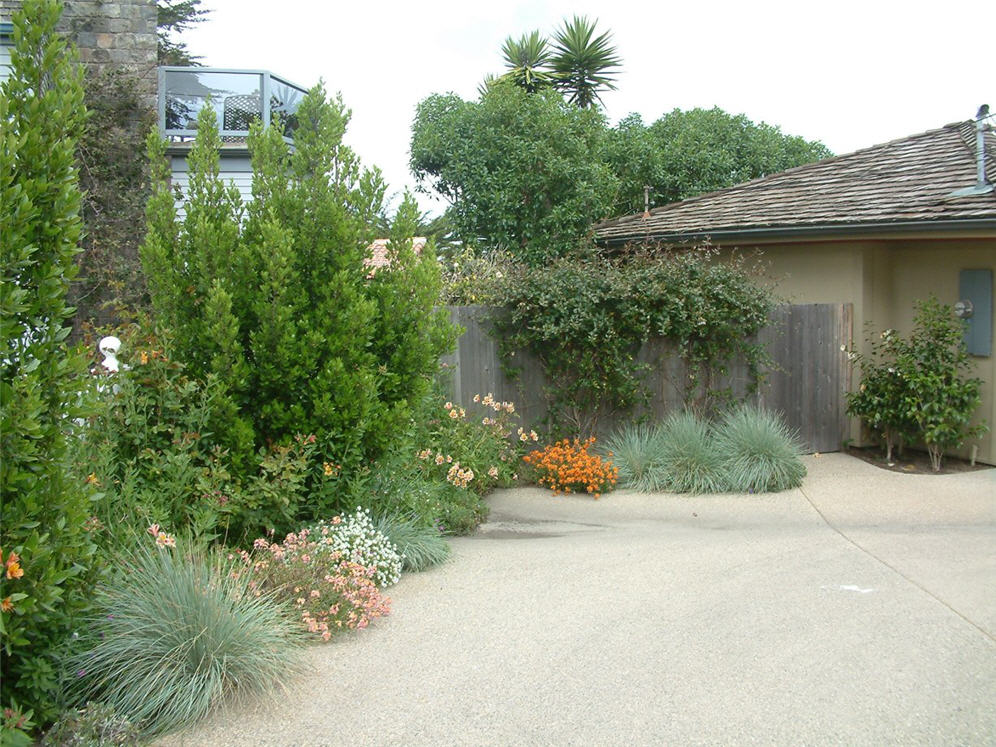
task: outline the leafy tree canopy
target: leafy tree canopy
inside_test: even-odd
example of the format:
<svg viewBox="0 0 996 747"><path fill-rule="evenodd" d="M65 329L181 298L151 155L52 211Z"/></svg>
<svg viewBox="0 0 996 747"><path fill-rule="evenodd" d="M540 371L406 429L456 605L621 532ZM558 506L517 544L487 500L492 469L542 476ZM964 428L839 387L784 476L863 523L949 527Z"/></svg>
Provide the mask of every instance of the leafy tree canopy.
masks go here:
<svg viewBox="0 0 996 747"><path fill-rule="evenodd" d="M762 123L756 124L742 114L732 115L715 106L711 109L674 110L647 127L636 113L625 118L609 134L605 158L620 179L621 187L613 213L623 214L641 211L644 206L644 185L649 185L652 204L661 205L709 192L828 157L833 154L822 143L784 134L778 127Z"/></svg>
<svg viewBox="0 0 996 747"><path fill-rule="evenodd" d="M423 189L431 189L451 203L449 212L456 235L466 242L492 249L504 248L531 261L542 261L584 234L595 219L607 217L619 185L602 156L608 125L598 111L571 106L557 93L548 89L532 94L506 81L498 81L477 101L467 102L452 94L430 96L419 104L413 128L411 166Z"/></svg>
<svg viewBox="0 0 996 747"><path fill-rule="evenodd" d="M200 8L201 0L157 0L157 12L158 61L160 65L188 66L197 65L197 56L191 55L185 43L173 40L173 35L182 31L194 24L201 22L209 11Z"/></svg>
<svg viewBox="0 0 996 747"><path fill-rule="evenodd" d="M644 185L649 185L652 205L666 204L831 156L824 144L783 134L779 128L717 109L672 110L647 127L638 115L630 115L612 129L596 109L576 109L548 88L533 94L506 79L491 84L478 101L465 101L453 94L430 96L419 105L413 129L411 167L422 189L433 191L451 203L448 212L454 238L487 250L506 250L531 262L562 254L599 219L637 212L644 208Z"/></svg>

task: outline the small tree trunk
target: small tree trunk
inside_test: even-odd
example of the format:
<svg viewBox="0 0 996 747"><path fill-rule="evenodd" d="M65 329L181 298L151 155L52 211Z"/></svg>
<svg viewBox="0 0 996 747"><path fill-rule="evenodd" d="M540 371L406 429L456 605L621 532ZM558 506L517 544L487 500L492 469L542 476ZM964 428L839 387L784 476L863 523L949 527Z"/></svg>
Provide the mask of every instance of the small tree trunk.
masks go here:
<svg viewBox="0 0 996 747"><path fill-rule="evenodd" d="M941 447L935 444L930 444L927 446L933 471L938 472L940 471L943 455Z"/></svg>

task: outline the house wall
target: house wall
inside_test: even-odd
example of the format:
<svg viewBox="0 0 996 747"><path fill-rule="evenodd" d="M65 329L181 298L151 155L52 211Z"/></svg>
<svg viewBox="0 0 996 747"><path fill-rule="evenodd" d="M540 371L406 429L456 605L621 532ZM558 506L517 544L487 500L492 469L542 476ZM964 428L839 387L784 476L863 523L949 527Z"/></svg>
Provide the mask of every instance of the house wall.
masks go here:
<svg viewBox="0 0 996 747"><path fill-rule="evenodd" d="M249 203L252 198L252 167L248 155L227 153L222 151L219 166L219 176L226 184L230 183L234 184L240 194L243 203ZM171 155L170 159L171 163L171 183L180 188L181 195L176 204L179 219L185 218L184 202L186 200L189 181L189 170L185 155Z"/></svg>
<svg viewBox="0 0 996 747"><path fill-rule="evenodd" d="M891 238L887 240L864 240L785 243L759 246L772 278L777 282L775 291L791 303L853 303L853 338L855 349L868 353L867 336L891 327L906 335L912 327L913 303L933 293L941 302L951 305L958 301L959 270L991 268L996 276L996 238L928 239L914 240ZM996 356L975 357L975 375L983 380L982 403L975 416L976 421L985 420L991 428L996 427ZM996 465L996 440L990 433L955 453L966 458L971 455L971 445L977 445L979 461ZM861 442L860 424L852 418L849 436L857 443ZM852 387L861 384L855 370ZM756 247L740 246L741 251Z"/></svg>
<svg viewBox="0 0 996 747"><path fill-rule="evenodd" d="M996 238L989 240L968 240L939 242L923 241L893 242L890 248L891 269L893 280L888 324L904 334L912 328L913 301L926 298L931 292L943 303L952 305L959 300L959 271L965 269L991 269L996 277ZM996 428L996 355L983 357L973 356L975 375L983 380L981 406L976 414L975 421L985 420L991 429ZM978 459L989 464L996 464L996 442L991 431L978 441ZM970 444L958 452L960 456L970 456Z"/></svg>

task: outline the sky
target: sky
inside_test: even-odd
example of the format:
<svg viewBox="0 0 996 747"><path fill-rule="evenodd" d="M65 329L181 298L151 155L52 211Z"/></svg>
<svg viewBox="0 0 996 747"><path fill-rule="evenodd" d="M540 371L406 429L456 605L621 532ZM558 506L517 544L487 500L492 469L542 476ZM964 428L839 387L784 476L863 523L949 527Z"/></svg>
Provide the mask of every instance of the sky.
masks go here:
<svg viewBox="0 0 996 747"><path fill-rule="evenodd" d="M411 125L418 102L431 94L451 92L472 100L486 75L503 72L500 49L504 39L537 29L550 37L574 13L597 19L598 31L609 31L623 64L615 90L603 94L604 110L611 124L631 113L639 113L648 124L670 110L715 107L780 127L784 133L821 141L838 155L973 117L981 103L996 105L996 55L991 33L996 24L996 1L948 0L943 3L883 0L840 0L834 3L712 0L708 2L511 0L484 3L471 0L425 0L417 3L392 0L201 0L210 15L179 37L206 67L263 68L308 88L322 79L330 93L339 92L353 113L346 140L366 164L380 167L394 197L417 185L408 168ZM437 214L446 207L442 202L420 194L421 209Z"/></svg>

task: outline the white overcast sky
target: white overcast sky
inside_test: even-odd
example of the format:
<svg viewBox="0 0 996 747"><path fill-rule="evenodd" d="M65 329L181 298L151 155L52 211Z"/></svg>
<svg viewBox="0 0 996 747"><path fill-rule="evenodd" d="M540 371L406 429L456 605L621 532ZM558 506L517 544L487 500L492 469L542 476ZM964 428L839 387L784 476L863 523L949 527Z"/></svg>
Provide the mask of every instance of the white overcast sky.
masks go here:
<svg viewBox="0 0 996 747"><path fill-rule="evenodd" d="M393 194L415 186L408 169L410 129L417 102L433 93L453 92L473 99L485 74L502 72L500 48L504 38L537 29L550 36L564 18L577 13L598 20L598 30L609 30L623 63L617 90L602 96L611 124L633 111L640 113L648 124L673 108L716 107L781 127L784 133L820 140L839 154L973 117L980 103L996 105L995 0L875 0L823 2L659 1L604 0L600 2L432 0L399 3L394 0L203 0L202 6L211 11L206 20L180 37L207 67L265 68L308 88L322 78L330 92L340 91L353 116L346 140L368 165L380 166ZM444 206L420 196L421 207L439 213Z"/></svg>

